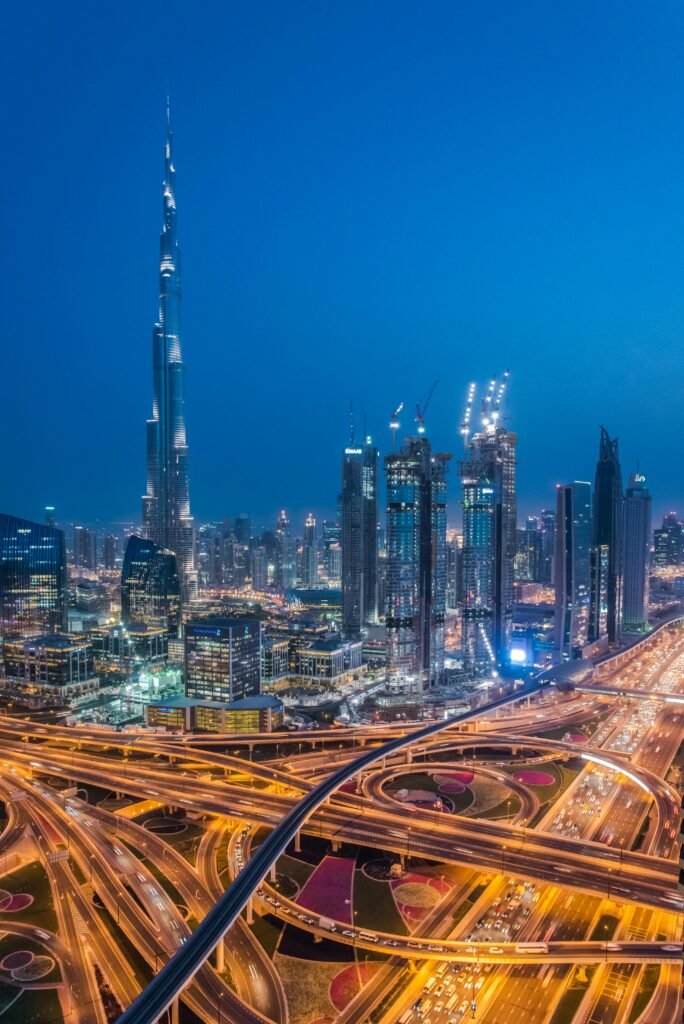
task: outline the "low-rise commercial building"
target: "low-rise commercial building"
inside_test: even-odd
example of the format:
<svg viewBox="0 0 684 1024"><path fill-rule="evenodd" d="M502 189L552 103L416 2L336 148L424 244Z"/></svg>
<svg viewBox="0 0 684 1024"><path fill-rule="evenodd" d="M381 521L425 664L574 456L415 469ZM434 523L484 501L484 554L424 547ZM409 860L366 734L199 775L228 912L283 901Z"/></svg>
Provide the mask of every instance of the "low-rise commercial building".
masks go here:
<svg viewBox="0 0 684 1024"><path fill-rule="evenodd" d="M147 706L145 714L148 726L183 731L202 731L231 734L269 732L283 728L283 703L278 698L268 695L256 695L229 702L207 701L180 696L152 702Z"/></svg>
<svg viewBox="0 0 684 1024"><path fill-rule="evenodd" d="M3 646L4 689L19 696L31 698L32 703L67 703L72 699L99 688L99 679L95 672L93 649L89 643L76 636L65 634L50 634L26 639L15 639L6 641Z"/></svg>

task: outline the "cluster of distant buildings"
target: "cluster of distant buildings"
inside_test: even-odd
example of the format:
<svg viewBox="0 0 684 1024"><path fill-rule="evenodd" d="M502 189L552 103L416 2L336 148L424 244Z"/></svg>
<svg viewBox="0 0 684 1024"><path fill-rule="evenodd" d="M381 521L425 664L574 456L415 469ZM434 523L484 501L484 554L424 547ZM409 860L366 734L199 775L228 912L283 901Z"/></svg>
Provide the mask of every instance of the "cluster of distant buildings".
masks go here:
<svg viewBox="0 0 684 1024"><path fill-rule="evenodd" d="M255 535L247 514L197 529L191 514L181 346L181 284L171 125L166 137L159 275L159 314L152 337L153 409L147 424L147 480L140 535L131 530L122 553L115 531L100 536L88 526L74 526L69 580L64 532L57 528L54 508L47 508L45 524L0 514L0 628L4 703L28 701L34 706L87 701L103 682L132 678L142 667L154 673L170 663L181 668L183 690L146 703L149 724L240 731L282 725L282 703L274 693L284 681L325 688L354 679L365 665L384 668L388 695L413 700L455 679L489 677L536 661L534 629L547 641L543 658L573 659L619 642L623 633L647 629L651 501L642 475L634 474L624 492L616 442L602 429L594 484L577 480L557 488L556 505L518 527L516 500L516 435L504 422L502 410L508 375L490 382L478 403L471 385L462 424L463 454L458 464L463 514L461 534L447 529L447 487L451 455L434 451L426 432L425 414L435 386L415 412L416 431L397 445L401 405L391 414L392 450L382 460L387 501L384 526L379 519L379 451L368 434L357 440L353 427L342 456L339 513L320 530L310 514L298 539L284 510L272 528ZM682 526L674 517L655 532L655 565L660 567L684 564ZM535 627L516 622L516 607L537 606ZM81 612L80 630L69 629L69 601ZM477 403L478 426L470 426ZM104 607L116 614L97 617Z"/></svg>

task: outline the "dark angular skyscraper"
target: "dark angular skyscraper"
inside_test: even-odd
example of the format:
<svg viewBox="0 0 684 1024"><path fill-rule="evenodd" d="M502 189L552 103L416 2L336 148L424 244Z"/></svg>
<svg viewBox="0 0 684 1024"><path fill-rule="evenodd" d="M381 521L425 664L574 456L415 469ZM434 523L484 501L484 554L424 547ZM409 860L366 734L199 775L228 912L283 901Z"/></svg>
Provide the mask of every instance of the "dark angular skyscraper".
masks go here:
<svg viewBox="0 0 684 1024"><path fill-rule="evenodd" d="M143 500L144 535L160 547L171 551L176 555L184 599L189 600L196 596L197 584L194 545L194 524L190 511L188 461L183 392L184 366L182 360L180 329L181 284L179 247L176 229L175 171L172 154L172 135L167 103L167 135L165 149L165 169L163 187L163 225L160 237L160 278L159 319L153 331L153 415L147 422L147 492Z"/></svg>
<svg viewBox="0 0 684 1024"><path fill-rule="evenodd" d="M378 554L377 528L378 520L377 472L378 452L369 436L362 445L355 444L353 438L343 453L341 506L342 578L343 604L343 628L345 636L351 638L358 637L364 624L377 623L378 611L377 562Z"/></svg>
<svg viewBox="0 0 684 1024"><path fill-rule="evenodd" d="M602 609L605 605L605 627L610 644L618 639L621 627L622 597L622 532L623 500L622 479L618 448L618 440L610 438L605 428L601 427L599 456L596 468L593 502L593 539L592 604L590 641L599 640L602 634Z"/></svg>
<svg viewBox="0 0 684 1024"><path fill-rule="evenodd" d="M122 566L121 591L122 622L126 625L140 624L164 626L172 635L179 632L181 620L181 598L179 577L175 555L171 552L161 548L152 541L134 535L129 537Z"/></svg>

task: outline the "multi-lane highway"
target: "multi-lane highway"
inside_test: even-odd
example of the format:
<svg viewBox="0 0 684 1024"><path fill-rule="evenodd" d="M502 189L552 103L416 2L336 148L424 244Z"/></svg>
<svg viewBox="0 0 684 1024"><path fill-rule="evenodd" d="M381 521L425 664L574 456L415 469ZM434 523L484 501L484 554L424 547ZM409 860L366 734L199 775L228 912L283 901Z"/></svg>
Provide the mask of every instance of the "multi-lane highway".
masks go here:
<svg viewBox="0 0 684 1024"><path fill-rule="evenodd" d="M56 899L58 928L54 941L63 977L63 1004L79 1020L105 1024L95 967L104 972L127 1022L154 1022L181 997L199 1019L213 1022L220 1015L243 1024L291 1021L287 983L240 912L266 914L326 942L387 960L387 969L373 976L339 1017L345 1024L366 1019L373 1007L382 1006L382 1024L404 1017L423 989L428 1011L409 1013L426 1024L453 1024L477 1005L477 1018L492 1024L548 1024L558 1001L588 974L580 1011L594 1024L624 1023L613 993L619 983L631 1006L651 965L663 965L654 1004L667 1024L672 1004L670 963L680 963L682 901L673 854L678 825L679 793L666 778L681 741L684 643L674 628L631 656L610 679L609 693L540 691L536 683L454 720L413 727L365 727L226 739L73 729L0 717L0 792L9 811L0 853L35 846ZM344 848L373 847L408 864L416 859L452 866L462 880L407 936L314 914L272 886L267 876L289 845L302 832ZM415 770L436 773L467 767L486 784L506 787L517 808L508 820L464 816L397 800L387 784ZM85 800L82 787L113 790L125 802L190 814L203 828L190 858L130 816ZM563 763L568 757L585 768L543 806L536 790L506 766ZM393 976L407 962L418 968L390 1000ZM480 896L453 925L454 913L479 877ZM429 981L441 965L463 966L439 983ZM254 850L250 839L259 825L270 831Z"/></svg>

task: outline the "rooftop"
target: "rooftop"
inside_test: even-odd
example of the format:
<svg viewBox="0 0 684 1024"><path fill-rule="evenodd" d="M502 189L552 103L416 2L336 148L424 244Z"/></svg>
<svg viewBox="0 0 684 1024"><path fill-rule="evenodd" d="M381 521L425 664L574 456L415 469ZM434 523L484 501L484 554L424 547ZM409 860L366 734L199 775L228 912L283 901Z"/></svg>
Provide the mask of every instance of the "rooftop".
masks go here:
<svg viewBox="0 0 684 1024"><path fill-rule="evenodd" d="M254 616L235 616L231 617L223 616L209 616L188 621L186 625L186 631L201 629L208 629L215 628L220 630L244 627L246 625L256 625L260 623L260 619Z"/></svg>
<svg viewBox="0 0 684 1024"><path fill-rule="evenodd" d="M271 695L266 694L242 698L231 702L223 702L198 699L180 695L172 696L166 699L150 702L150 707L168 707L179 708L202 707L230 710L264 710L269 708L278 709L282 707L282 701Z"/></svg>

